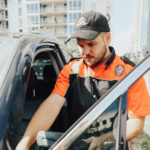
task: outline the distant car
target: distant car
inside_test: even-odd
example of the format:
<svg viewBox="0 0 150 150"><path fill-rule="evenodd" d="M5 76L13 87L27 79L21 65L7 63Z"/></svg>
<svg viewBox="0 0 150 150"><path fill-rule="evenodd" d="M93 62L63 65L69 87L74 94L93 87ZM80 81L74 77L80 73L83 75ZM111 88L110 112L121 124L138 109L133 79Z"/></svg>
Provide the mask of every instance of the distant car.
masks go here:
<svg viewBox="0 0 150 150"><path fill-rule="evenodd" d="M51 92L54 86L58 74L63 67L66 62L71 56L71 54L61 42L56 39L44 34L34 34L10 33L5 33L1 32L0 35L0 97L0 150L14 149L18 141L21 137L26 129L27 125L35 111L42 102Z"/></svg>

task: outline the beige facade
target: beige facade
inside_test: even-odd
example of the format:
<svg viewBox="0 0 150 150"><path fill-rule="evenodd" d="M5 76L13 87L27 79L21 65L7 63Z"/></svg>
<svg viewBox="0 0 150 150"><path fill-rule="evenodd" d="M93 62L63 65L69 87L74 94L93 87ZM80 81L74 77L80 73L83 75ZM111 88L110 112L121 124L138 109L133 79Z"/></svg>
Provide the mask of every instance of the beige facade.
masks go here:
<svg viewBox="0 0 150 150"><path fill-rule="evenodd" d="M54 35L59 39L61 40L65 40L67 37L67 0L40 0L40 26L41 30L49 32Z"/></svg>
<svg viewBox="0 0 150 150"><path fill-rule="evenodd" d="M7 23L8 25L7 21L8 23L7 9L6 1L4 0L0 0L0 31L4 31L7 30L8 26Z"/></svg>

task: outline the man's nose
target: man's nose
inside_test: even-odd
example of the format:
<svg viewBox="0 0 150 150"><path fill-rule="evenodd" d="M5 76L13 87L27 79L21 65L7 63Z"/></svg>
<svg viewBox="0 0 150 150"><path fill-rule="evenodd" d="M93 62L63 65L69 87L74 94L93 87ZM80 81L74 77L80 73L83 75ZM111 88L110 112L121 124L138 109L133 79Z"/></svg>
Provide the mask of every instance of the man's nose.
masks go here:
<svg viewBox="0 0 150 150"><path fill-rule="evenodd" d="M90 53L90 48L88 46L84 46L82 49L83 56L84 55L86 55Z"/></svg>

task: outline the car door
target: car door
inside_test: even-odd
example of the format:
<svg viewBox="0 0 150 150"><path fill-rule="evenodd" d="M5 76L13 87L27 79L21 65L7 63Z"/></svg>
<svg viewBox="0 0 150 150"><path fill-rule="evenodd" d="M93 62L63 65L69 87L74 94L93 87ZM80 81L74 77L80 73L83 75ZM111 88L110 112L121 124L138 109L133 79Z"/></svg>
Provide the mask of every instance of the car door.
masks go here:
<svg viewBox="0 0 150 150"><path fill-rule="evenodd" d="M12 43L12 41L17 41L17 43L14 48L8 41L9 49L8 53L15 51L16 51L15 55L14 55L6 75L4 76L4 80L3 85L1 89L1 94L0 98L1 104L0 102L1 112L1 120L4 124L0 124L0 128L2 132L0 132L0 138L2 149L8 149L8 145L9 145L11 141L15 141L18 130L18 122L20 119L21 111L22 113L22 108L24 101L26 90L26 86L28 78L29 69L31 65L32 59L31 55L28 54L30 53L25 52L23 48L22 47L22 40L11 37L4 36L4 38L8 39L10 38ZM7 57L7 59L11 59L9 58Z"/></svg>
<svg viewBox="0 0 150 150"><path fill-rule="evenodd" d="M36 48L34 57L32 62L30 71L29 80L27 88L27 93L26 93L24 105L22 118L20 127L19 140L23 134L24 133L27 126L33 115L42 102L50 95L54 87L56 80L61 69L62 69L66 62L66 60L64 56L60 47L56 43L48 42L44 42L39 44ZM65 131L67 126L67 112L66 103L63 107L61 112L57 118L54 124L51 128L51 130L60 131Z"/></svg>
<svg viewBox="0 0 150 150"><path fill-rule="evenodd" d="M16 53L13 58L8 72L7 71L7 76L3 77L5 78L5 83L4 81L3 86L1 89L0 103L0 107L4 109L0 113L3 124L0 124L0 138L0 149L6 149L10 148L15 149L15 147L17 143L20 139L27 125L26 122L29 120L27 120L33 112L33 110L36 110L38 104L40 105L37 100L37 104L32 107L34 108L29 110L29 115L28 113L27 115L25 110L27 97L28 95L34 99L35 99L36 92L35 88L39 88L36 85L36 81L32 80L31 84L29 86L30 78L37 74L33 75L33 71L32 70L36 56L46 52L47 52L50 59L50 56L52 60L51 64L53 64L56 75L57 76L59 72L62 68L65 63L66 63L65 58L62 52L62 50L59 46L59 42L58 44L51 42L51 39L46 37L47 36L32 34L26 35L18 34L20 35L6 34L8 35L3 34L2 37L9 38L11 37L11 40L15 40L18 42L16 48L15 46L16 52ZM46 63L48 66L50 62L47 62L43 61L44 66ZM45 81L44 84L47 85L47 81ZM25 120L25 124L21 123ZM30 94L29 89L31 89L31 93ZM9 42L6 44L11 45ZM45 42L43 44L43 41L47 41ZM11 51L11 47L10 45L10 49ZM53 83L55 82L54 80ZM43 100L44 96L42 99Z"/></svg>

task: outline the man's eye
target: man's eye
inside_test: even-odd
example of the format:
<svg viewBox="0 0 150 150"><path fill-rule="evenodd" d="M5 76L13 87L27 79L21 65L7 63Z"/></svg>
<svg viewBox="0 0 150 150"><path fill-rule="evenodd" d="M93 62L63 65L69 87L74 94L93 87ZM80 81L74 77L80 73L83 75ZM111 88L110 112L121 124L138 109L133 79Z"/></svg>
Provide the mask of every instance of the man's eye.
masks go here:
<svg viewBox="0 0 150 150"><path fill-rule="evenodd" d="M95 44L93 43L89 43L88 46L93 46Z"/></svg>

